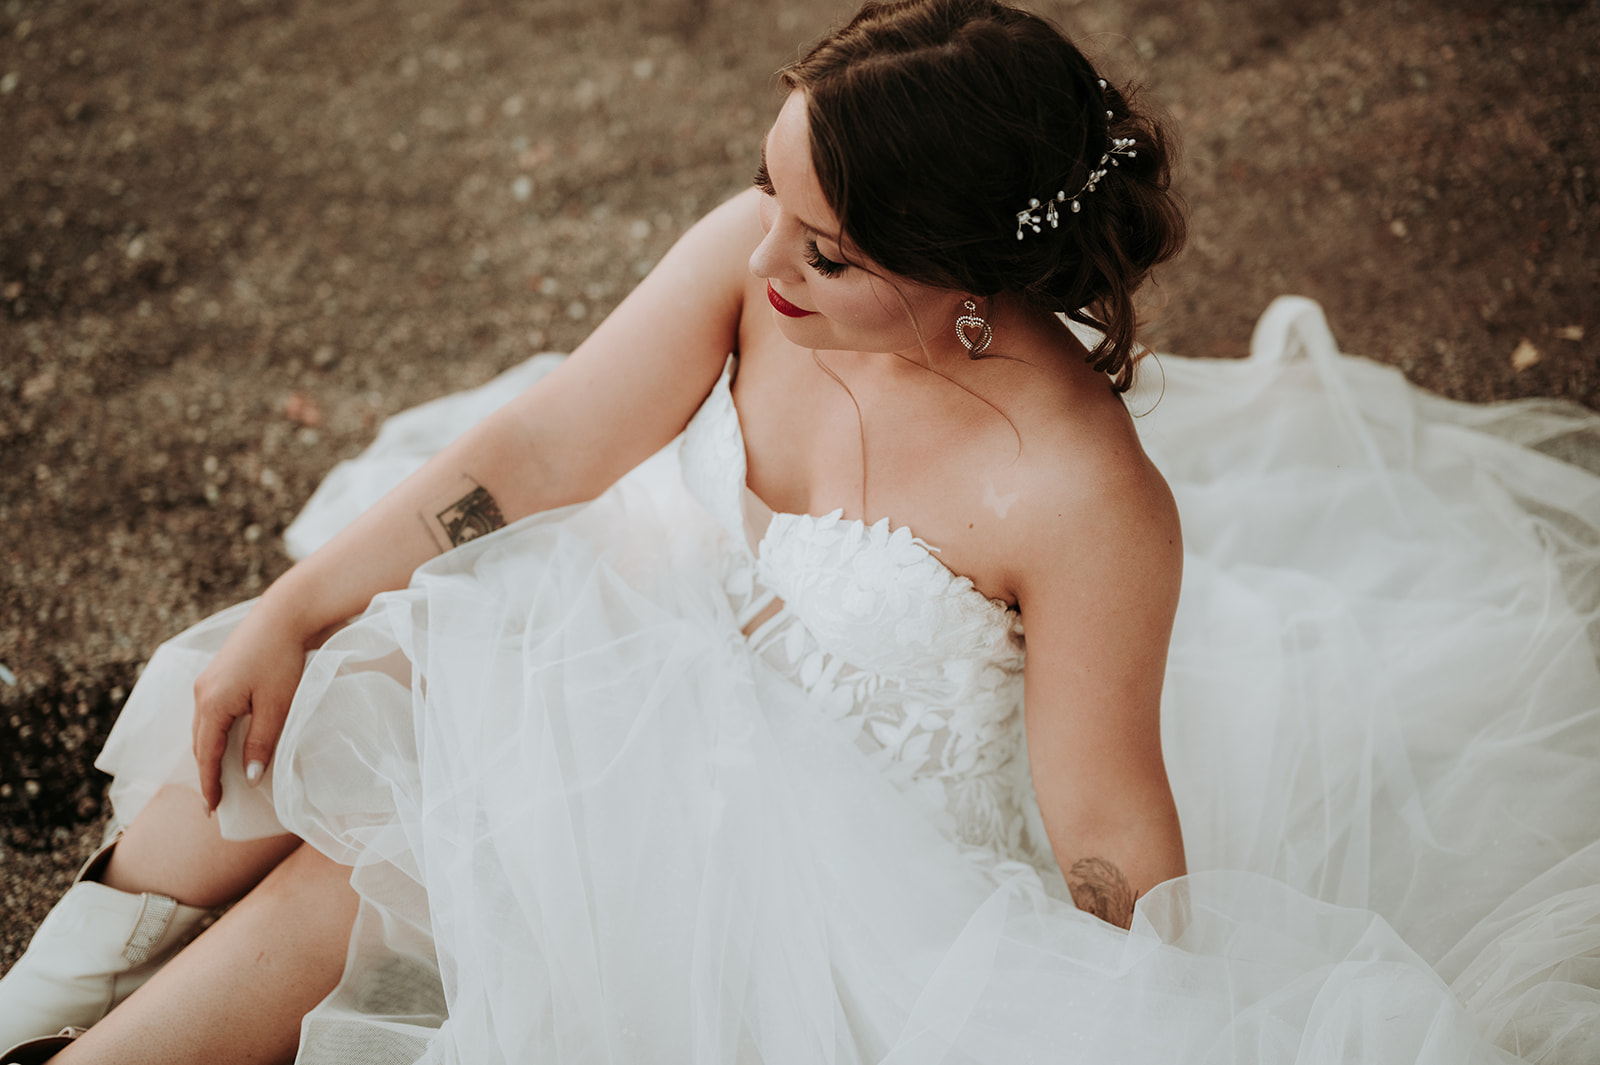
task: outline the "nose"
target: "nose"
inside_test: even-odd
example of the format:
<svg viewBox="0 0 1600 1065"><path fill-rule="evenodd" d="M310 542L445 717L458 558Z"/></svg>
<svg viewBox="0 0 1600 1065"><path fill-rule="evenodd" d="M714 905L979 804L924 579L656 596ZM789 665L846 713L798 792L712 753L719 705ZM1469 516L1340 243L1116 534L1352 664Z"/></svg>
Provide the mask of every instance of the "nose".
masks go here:
<svg viewBox="0 0 1600 1065"><path fill-rule="evenodd" d="M777 258L774 251L772 233L769 231L751 254L749 261L749 270L756 278L767 279L773 278L776 274L776 262Z"/></svg>
<svg viewBox="0 0 1600 1065"><path fill-rule="evenodd" d="M765 199L761 206L761 221L764 232L763 238L750 255L749 269L754 277L792 282L798 282L801 278L799 269L784 249L791 246L794 242L785 234L788 228L784 223L781 213L771 201Z"/></svg>

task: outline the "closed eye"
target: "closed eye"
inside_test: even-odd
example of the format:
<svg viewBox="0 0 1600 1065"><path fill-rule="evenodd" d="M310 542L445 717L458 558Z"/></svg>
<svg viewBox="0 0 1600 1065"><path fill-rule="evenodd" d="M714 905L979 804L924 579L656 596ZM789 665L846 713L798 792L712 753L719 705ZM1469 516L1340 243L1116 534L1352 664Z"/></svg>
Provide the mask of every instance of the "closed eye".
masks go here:
<svg viewBox="0 0 1600 1065"><path fill-rule="evenodd" d="M824 277L836 277L847 269L848 264L834 261L822 255L818 249L816 241L813 237L806 242L806 259L809 266ZM776 191L771 179L766 160L765 146L763 144L761 160L753 177L753 186L765 196L776 197Z"/></svg>
<svg viewBox="0 0 1600 1065"><path fill-rule="evenodd" d="M763 151L763 157L754 176L753 185L763 194L770 197L776 196L776 192L770 177Z"/></svg>
<svg viewBox="0 0 1600 1065"><path fill-rule="evenodd" d="M811 239L806 242L807 264L824 277L835 277L844 272L848 265L827 258L821 254L815 240Z"/></svg>

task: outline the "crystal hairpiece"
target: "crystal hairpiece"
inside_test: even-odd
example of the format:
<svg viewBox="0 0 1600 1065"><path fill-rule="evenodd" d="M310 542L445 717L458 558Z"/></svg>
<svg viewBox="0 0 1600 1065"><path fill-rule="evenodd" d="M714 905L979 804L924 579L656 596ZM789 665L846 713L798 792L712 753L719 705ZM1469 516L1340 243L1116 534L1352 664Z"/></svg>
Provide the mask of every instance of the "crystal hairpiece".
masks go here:
<svg viewBox="0 0 1600 1065"><path fill-rule="evenodd" d="M1029 227L1035 234L1042 231L1041 224L1047 222L1052 229L1060 226L1057 204L1070 202L1072 212L1077 213L1082 209L1078 197L1096 190L1097 184L1108 174L1108 167L1120 165L1117 157L1136 158L1135 138L1110 138L1107 151L1103 154L1095 168L1091 169L1084 184L1070 196L1062 189L1043 203L1036 197L1030 198L1027 209L1017 212L1017 240L1022 240ZM1103 92L1108 86L1103 79L1098 84ZM1108 109L1105 113L1108 121L1114 116Z"/></svg>

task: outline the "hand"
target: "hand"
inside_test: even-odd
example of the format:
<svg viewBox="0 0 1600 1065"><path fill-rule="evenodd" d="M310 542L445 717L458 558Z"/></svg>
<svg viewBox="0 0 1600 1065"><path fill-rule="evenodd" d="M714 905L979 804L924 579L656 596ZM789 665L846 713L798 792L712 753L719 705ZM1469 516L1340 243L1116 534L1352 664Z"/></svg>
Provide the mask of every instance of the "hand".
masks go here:
<svg viewBox="0 0 1600 1065"><path fill-rule="evenodd" d="M296 628L275 614L265 598L256 605L225 642L221 650L194 683L193 744L202 793L211 811L221 803L222 760L227 750L229 734L238 717L252 715L243 751L245 776L252 785L260 781L269 766L304 668L307 641Z"/></svg>

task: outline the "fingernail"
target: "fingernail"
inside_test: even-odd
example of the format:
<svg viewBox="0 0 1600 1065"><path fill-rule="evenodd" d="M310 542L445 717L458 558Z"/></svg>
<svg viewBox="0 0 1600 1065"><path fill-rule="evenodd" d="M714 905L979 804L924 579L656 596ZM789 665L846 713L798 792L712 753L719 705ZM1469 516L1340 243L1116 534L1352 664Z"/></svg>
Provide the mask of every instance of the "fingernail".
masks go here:
<svg viewBox="0 0 1600 1065"><path fill-rule="evenodd" d="M250 761L246 768L245 774L247 782L252 786L258 785L264 774L265 766L264 762L257 760Z"/></svg>

